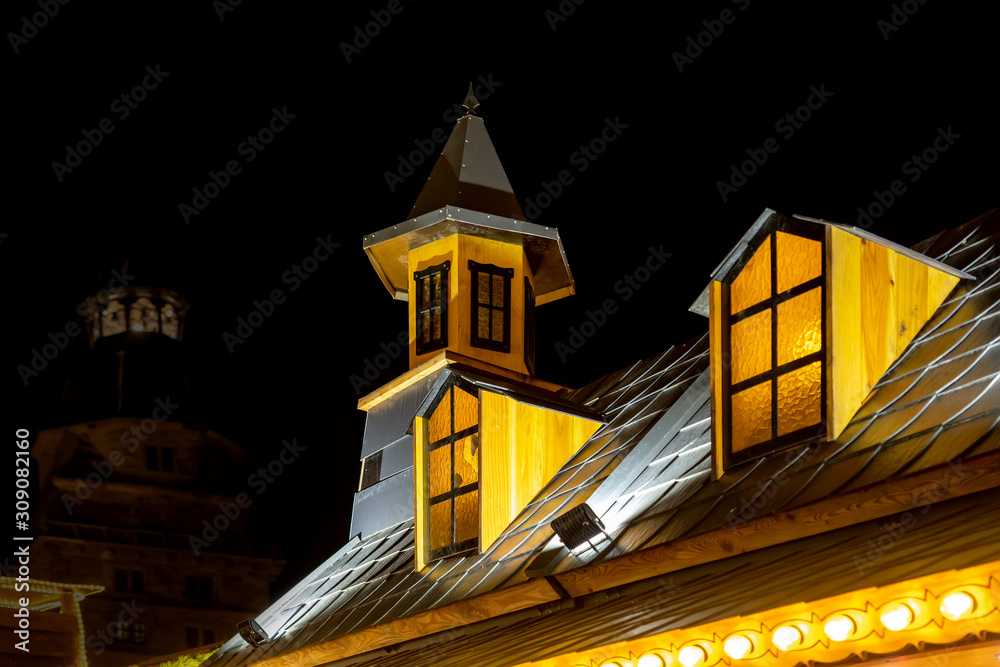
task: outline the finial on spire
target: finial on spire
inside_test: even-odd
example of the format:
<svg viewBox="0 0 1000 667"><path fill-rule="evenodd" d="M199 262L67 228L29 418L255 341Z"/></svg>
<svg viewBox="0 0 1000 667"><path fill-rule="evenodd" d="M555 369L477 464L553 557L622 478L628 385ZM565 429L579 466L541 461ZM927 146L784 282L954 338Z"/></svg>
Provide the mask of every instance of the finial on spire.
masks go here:
<svg viewBox="0 0 1000 667"><path fill-rule="evenodd" d="M465 99L462 103L462 107L466 109L466 115L476 115L476 109L480 104L473 91L473 86L470 81L468 93Z"/></svg>

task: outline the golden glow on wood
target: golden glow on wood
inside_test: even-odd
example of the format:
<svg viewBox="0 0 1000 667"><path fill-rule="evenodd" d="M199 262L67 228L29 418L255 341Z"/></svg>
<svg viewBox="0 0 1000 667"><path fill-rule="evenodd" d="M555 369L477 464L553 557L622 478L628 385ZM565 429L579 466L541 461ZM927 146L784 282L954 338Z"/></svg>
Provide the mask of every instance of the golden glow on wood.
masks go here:
<svg viewBox="0 0 1000 667"><path fill-rule="evenodd" d="M422 571L428 562L430 548L428 531L429 521L429 483L426 465L421 464L426 460L427 455L428 433L428 419L420 417L415 417L413 427L414 459L415 509L415 570Z"/></svg>
<svg viewBox="0 0 1000 667"><path fill-rule="evenodd" d="M377 405L434 372L451 365L456 365L481 372L492 374L554 393L566 390L568 388L526 374L486 364L480 361L449 350L443 350L420 365L410 370L367 395L358 400L358 409L366 411Z"/></svg>
<svg viewBox="0 0 1000 667"><path fill-rule="evenodd" d="M416 288L413 273L449 260L451 267L448 274L447 349L498 366L526 374L528 370L524 361L524 276L534 285L534 279L522 246L463 234L453 234L409 251L407 255L409 294L416 294ZM472 301L477 287L471 282L472 273L468 266L469 260L513 270L510 286L510 353L471 346ZM413 368L436 356L437 351L416 355L416 304L414 300L408 304L409 367Z"/></svg>
<svg viewBox="0 0 1000 667"><path fill-rule="evenodd" d="M795 508L714 529L705 533L620 556L611 560L554 575L562 586L574 597L730 557L735 553L748 552L910 510L924 502L930 493L943 500L962 496L1000 486L1000 454L991 453L962 462L970 468L965 474L958 476L948 474L948 465L928 469L916 474L840 495L826 498Z"/></svg>
<svg viewBox="0 0 1000 667"><path fill-rule="evenodd" d="M716 280L710 286L710 369L711 391L711 420L713 451L712 464L712 474L714 479L720 478L723 474L723 430L722 426L724 365L726 359L722 349L722 284Z"/></svg>
<svg viewBox="0 0 1000 667"><path fill-rule="evenodd" d="M828 414L831 418L830 438L834 439L839 436L885 372L902 353L959 282L959 278L838 228L827 226L829 285L830 292L828 324L829 366Z"/></svg>
<svg viewBox="0 0 1000 667"><path fill-rule="evenodd" d="M538 493L601 426L598 422L522 403L503 395L483 390L481 394L481 527L480 542L482 552L489 547Z"/></svg>
<svg viewBox="0 0 1000 667"><path fill-rule="evenodd" d="M693 627L679 629L544 660L520 663L519 667L587 667L617 663L623 667L639 665L641 656L652 654L660 656L663 664L676 665L686 647L702 648L703 661L698 665L743 664L726 656L726 648L746 650L745 659L756 667L793 667L804 662L834 664L861 653L886 654L901 651L908 646L941 645L961 642L970 634L981 636L1000 631L1000 561L963 569L938 573L880 587L863 589L823 599L792 604L745 616L737 616ZM952 620L941 612L942 601L957 590L976 598L975 609L960 620ZM890 630L882 620L883 613L902 603L910 610L909 621L900 630ZM964 646L952 652L957 664L972 665L965 657ZM920 657L919 653L901 660L908 664ZM830 634L843 638L835 641ZM835 634L841 628L845 634Z"/></svg>

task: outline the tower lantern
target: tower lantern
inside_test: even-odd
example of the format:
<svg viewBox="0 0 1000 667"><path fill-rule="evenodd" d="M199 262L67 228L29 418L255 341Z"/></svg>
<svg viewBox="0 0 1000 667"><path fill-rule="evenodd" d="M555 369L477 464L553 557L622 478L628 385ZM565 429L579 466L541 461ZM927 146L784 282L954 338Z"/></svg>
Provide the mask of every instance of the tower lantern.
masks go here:
<svg viewBox="0 0 1000 667"><path fill-rule="evenodd" d="M409 364L411 369L446 351L530 376L534 371L534 307L575 293L574 283L557 229L527 222L476 108L479 104L471 89L463 104L467 112L458 121L406 221L364 237L364 250L392 297L408 302Z"/></svg>

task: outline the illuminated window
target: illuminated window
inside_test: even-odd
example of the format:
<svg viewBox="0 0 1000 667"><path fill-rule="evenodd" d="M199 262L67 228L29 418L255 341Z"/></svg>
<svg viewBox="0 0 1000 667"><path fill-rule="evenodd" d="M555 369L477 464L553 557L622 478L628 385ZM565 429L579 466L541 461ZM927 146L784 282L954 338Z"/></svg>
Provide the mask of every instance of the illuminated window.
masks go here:
<svg viewBox="0 0 1000 667"><path fill-rule="evenodd" d="M414 273L415 284L416 332L416 354L422 354L447 347L447 323L448 277L450 260L443 263Z"/></svg>
<svg viewBox="0 0 1000 667"><path fill-rule="evenodd" d="M428 522L427 534L430 560L441 558L479 548L479 477L480 461L478 423L479 401L474 389L455 383L443 389L437 401L428 411L430 415L425 424L427 445L423 452L423 465L427 473L426 501Z"/></svg>
<svg viewBox="0 0 1000 667"><path fill-rule="evenodd" d="M173 339L179 339L179 320L173 306L169 303L160 308L160 320L162 333Z"/></svg>
<svg viewBox="0 0 1000 667"><path fill-rule="evenodd" d="M122 304L117 301L111 301L106 305L101 314L101 332L102 336L108 336L124 332L126 329L125 310Z"/></svg>
<svg viewBox="0 0 1000 667"><path fill-rule="evenodd" d="M811 238L782 229L773 229L756 240L753 252L736 266L736 277L722 285L721 326L724 419L725 465L738 463L825 435L825 400L824 326L825 282L822 230L804 230Z"/></svg>
<svg viewBox="0 0 1000 667"><path fill-rule="evenodd" d="M158 311L149 299L145 298L141 298L133 302L129 310L129 330L137 332L159 332L159 316Z"/></svg>
<svg viewBox="0 0 1000 667"><path fill-rule="evenodd" d="M469 260L469 268L471 272L471 346L510 353L510 319L511 303L510 290L514 269L506 269L490 264L482 264Z"/></svg>

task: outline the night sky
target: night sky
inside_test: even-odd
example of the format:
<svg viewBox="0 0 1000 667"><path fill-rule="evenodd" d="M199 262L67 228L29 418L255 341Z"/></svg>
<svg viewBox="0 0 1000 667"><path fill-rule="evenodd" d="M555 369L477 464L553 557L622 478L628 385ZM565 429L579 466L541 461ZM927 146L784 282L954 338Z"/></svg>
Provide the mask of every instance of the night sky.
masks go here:
<svg viewBox="0 0 1000 667"><path fill-rule="evenodd" d="M7 202L14 204L0 227L0 263L6 288L7 428L28 427L33 434L56 423L63 382L90 351L82 334L25 385L16 369L69 322L84 323L75 308L130 257L137 284L154 282L183 294L191 303L185 337L197 418L250 452L238 478L276 457L284 439L295 438L307 451L258 497L259 537L282 543L289 563L274 593L283 591L348 540L352 495L357 486L364 418L356 399L406 371L406 351L359 392L357 378L406 327L406 306L390 297L361 249L363 235L405 220L450 129L471 80L480 92L480 113L528 219L559 228L578 294L538 309L538 376L574 387L702 333L708 321L687 311L719 262L765 208L857 225L861 207L870 231L906 246L997 207L995 20L943 2L865 3L863 9L832 3L766 3L753 0L628 5L597 0L536 2L531 9L505 3L351 2L328 3L202 2L56 3L45 17L38 1L4 4L7 71ZM232 353L223 337L277 288L286 299ZM320 237L340 246L304 280L295 274ZM583 343L571 333L610 300L613 310ZM210 200L195 197L229 162L235 172ZM641 272L652 252L671 255L656 272ZM77 160L66 152L100 133L100 141Z"/></svg>

